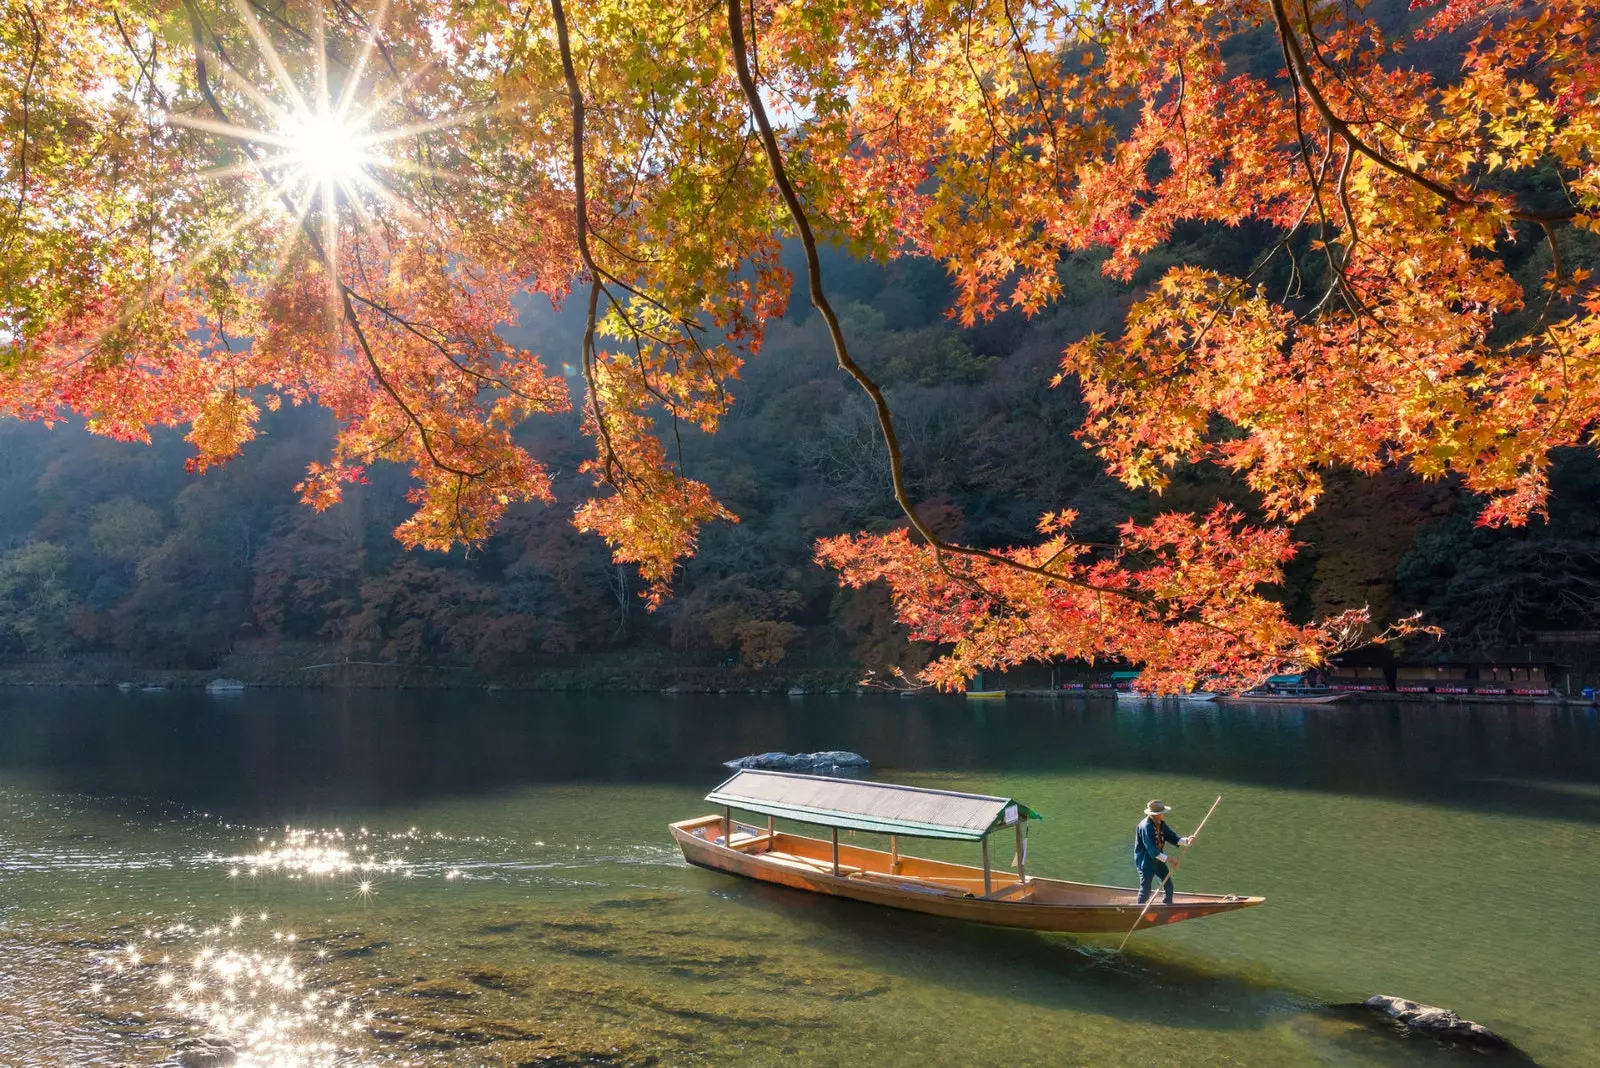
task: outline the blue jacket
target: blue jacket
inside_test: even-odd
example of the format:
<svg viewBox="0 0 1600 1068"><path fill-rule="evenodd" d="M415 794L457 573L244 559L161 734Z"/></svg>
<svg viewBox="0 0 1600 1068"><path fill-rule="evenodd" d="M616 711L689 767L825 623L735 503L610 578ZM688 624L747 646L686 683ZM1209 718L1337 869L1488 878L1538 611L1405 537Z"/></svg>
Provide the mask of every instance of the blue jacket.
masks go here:
<svg viewBox="0 0 1600 1068"><path fill-rule="evenodd" d="M1182 839L1166 822L1161 823L1158 834L1156 824L1149 816L1137 824L1134 848L1134 856L1137 869L1142 872L1147 866L1156 861L1158 854L1164 852L1163 842L1177 844Z"/></svg>

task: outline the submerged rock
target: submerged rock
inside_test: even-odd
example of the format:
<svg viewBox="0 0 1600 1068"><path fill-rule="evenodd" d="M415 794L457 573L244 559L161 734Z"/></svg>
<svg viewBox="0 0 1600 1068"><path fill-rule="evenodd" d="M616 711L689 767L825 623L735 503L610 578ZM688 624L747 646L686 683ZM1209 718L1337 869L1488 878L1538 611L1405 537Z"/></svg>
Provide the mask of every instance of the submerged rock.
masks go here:
<svg viewBox="0 0 1600 1068"><path fill-rule="evenodd" d="M232 1044L222 1039L195 1039L181 1043L177 1055L177 1062L185 1068L225 1068L237 1062L237 1052Z"/></svg>
<svg viewBox="0 0 1600 1068"><path fill-rule="evenodd" d="M724 762L725 767L736 769L782 770L789 771L823 771L841 768L864 768L870 766L870 762L861 755L846 751L822 751L824 752L789 754L777 751L751 755Z"/></svg>
<svg viewBox="0 0 1600 1068"><path fill-rule="evenodd" d="M1390 1017L1410 1030L1442 1039L1461 1042L1489 1049L1507 1049L1511 1045L1505 1039L1479 1024L1461 1018L1453 1011L1423 1004L1390 995L1374 995L1361 1004L1365 1007Z"/></svg>

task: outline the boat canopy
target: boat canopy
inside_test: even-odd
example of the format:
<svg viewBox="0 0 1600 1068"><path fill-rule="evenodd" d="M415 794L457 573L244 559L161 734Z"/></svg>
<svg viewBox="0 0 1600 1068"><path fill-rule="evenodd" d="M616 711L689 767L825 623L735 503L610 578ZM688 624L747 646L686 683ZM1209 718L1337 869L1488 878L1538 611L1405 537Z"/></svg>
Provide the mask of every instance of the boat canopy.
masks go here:
<svg viewBox="0 0 1600 1068"><path fill-rule="evenodd" d="M742 769L706 796L707 801L748 811L833 827L912 837L979 841L992 831L1030 819L1041 819L1038 813L1009 798L820 776Z"/></svg>
<svg viewBox="0 0 1600 1068"><path fill-rule="evenodd" d="M1127 671L1113 671L1111 675L1112 681L1119 681L1137 679L1143 672L1136 670L1129 670Z"/></svg>

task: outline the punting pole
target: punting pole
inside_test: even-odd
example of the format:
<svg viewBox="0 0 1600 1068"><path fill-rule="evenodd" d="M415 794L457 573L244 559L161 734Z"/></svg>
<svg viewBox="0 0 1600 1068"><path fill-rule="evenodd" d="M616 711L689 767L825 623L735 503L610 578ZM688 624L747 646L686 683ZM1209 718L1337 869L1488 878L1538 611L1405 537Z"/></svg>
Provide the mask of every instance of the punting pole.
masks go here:
<svg viewBox="0 0 1600 1068"><path fill-rule="evenodd" d="M832 874L837 877L840 873L838 831L837 827L831 828L832 836Z"/></svg>
<svg viewBox="0 0 1600 1068"><path fill-rule="evenodd" d="M1133 932L1139 925L1155 900L1158 892L1164 894L1166 884L1170 881L1172 872L1177 868L1183 854L1174 859L1170 862L1168 874L1162 881L1159 887L1153 888L1151 893L1134 924L1125 935L1116 952L1120 953ZM1190 838L1190 845L1197 838L1210 816L1222 799L1219 795Z"/></svg>
<svg viewBox="0 0 1600 1068"><path fill-rule="evenodd" d="M989 844L987 833L982 839L984 890L986 896L992 892L992 883Z"/></svg>

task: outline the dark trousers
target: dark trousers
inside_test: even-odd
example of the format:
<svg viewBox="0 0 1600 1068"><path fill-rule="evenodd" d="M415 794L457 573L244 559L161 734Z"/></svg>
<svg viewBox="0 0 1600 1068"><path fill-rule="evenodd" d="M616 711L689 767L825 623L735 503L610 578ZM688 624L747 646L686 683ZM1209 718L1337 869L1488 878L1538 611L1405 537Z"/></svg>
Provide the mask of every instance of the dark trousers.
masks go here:
<svg viewBox="0 0 1600 1068"><path fill-rule="evenodd" d="M1169 877L1169 867L1164 863L1152 860L1148 866L1139 869L1140 887L1137 903L1144 904L1150 896L1152 883L1165 880L1164 903L1170 905L1173 899L1174 886Z"/></svg>

